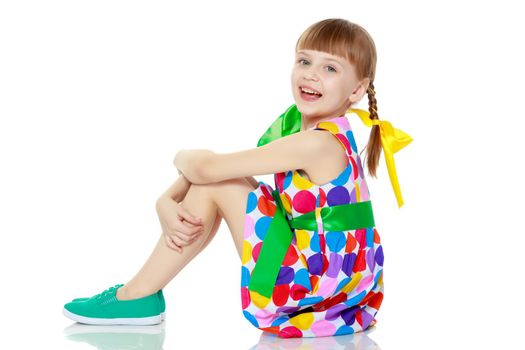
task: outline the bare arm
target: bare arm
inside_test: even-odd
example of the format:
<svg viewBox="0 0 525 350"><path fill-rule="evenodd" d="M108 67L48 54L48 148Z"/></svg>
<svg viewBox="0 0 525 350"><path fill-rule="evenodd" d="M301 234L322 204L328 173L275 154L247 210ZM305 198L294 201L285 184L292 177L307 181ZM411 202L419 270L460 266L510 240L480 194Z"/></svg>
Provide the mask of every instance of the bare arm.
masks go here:
<svg viewBox="0 0 525 350"><path fill-rule="evenodd" d="M254 189L258 187L259 186L259 182L252 176L248 176L244 178L251 184Z"/></svg>
<svg viewBox="0 0 525 350"><path fill-rule="evenodd" d="M327 148L333 141L333 135L328 132L319 132L315 130L308 130L283 137L262 146L237 152L225 153L218 153L205 149L179 150L175 156L174 165L187 177L190 182L197 184L207 184L235 178L244 178L256 175L273 174L294 169L302 169L309 168L322 157L326 157Z"/></svg>
<svg viewBox="0 0 525 350"><path fill-rule="evenodd" d="M180 175L174 183L159 197L158 201L164 198L170 198L174 200L179 203L183 200L187 193L192 183L179 171Z"/></svg>

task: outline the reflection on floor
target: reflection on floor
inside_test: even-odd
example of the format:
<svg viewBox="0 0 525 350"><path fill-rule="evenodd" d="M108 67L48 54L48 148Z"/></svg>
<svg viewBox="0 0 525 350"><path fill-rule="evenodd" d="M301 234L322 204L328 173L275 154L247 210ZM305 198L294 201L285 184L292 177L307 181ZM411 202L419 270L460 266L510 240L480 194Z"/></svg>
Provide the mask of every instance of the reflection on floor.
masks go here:
<svg viewBox="0 0 525 350"><path fill-rule="evenodd" d="M64 331L64 336L70 341L86 343L97 349L111 350L122 349L136 349L161 350L163 346L165 335L165 323L164 321L159 324L150 326L132 326L116 325L110 326L75 323L68 327Z"/></svg>
<svg viewBox="0 0 525 350"><path fill-rule="evenodd" d="M120 325L114 326L90 325L75 323L63 330L65 338L71 341L84 343L92 346L97 349L110 350L132 349L137 350L162 350L165 337L165 320L159 324L150 326L128 326ZM335 350L339 349L364 350L380 350L380 347L367 335L377 327L372 325L367 331L353 334L334 336L310 338L279 338L274 334L263 332L257 344L253 346L248 350L277 349L284 349L288 350L295 349L328 349Z"/></svg>

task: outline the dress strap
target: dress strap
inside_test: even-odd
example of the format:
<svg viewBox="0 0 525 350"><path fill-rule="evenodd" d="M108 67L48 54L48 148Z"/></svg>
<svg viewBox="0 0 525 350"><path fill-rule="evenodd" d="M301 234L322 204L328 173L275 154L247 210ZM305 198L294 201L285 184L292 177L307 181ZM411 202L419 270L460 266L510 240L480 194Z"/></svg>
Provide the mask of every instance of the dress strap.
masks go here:
<svg viewBox="0 0 525 350"><path fill-rule="evenodd" d="M348 158L350 163L351 154L353 153L349 141L345 136L341 137L341 135L345 135L346 130L344 130L342 126L337 123L333 121L321 121L312 129L322 130L326 130L332 133L339 142L343 147ZM346 116L342 119L347 122ZM341 119L340 117L336 119Z"/></svg>
<svg viewBox="0 0 525 350"><path fill-rule="evenodd" d="M407 134L401 130L393 127L391 123L385 120L373 119L370 118L370 112L361 109L351 108L348 111L356 113L367 127L372 127L372 125L378 125L380 128L381 142L389 175L394 192L395 193L399 208L404 204L402 199L400 187L398 181L393 155L414 140Z"/></svg>

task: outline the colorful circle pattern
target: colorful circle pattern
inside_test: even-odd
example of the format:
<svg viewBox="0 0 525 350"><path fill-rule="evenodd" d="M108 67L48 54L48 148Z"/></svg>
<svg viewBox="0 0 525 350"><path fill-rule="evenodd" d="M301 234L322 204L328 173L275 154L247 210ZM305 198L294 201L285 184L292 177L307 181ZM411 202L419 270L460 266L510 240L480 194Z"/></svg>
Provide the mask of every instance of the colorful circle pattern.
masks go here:
<svg viewBox="0 0 525 350"><path fill-rule="evenodd" d="M299 229L294 230L294 236L281 266L272 296L268 298L248 289L250 277L258 257L263 241L276 209L272 195L273 189L269 184L259 181L259 186L248 195L247 201L241 272L241 303L244 316L255 327L283 338L302 337L317 337L349 334L363 331L376 322L375 316L383 300L383 250L377 228L371 227L345 231L328 231L322 232ZM349 159L347 168L329 183L317 185L294 170L275 174L275 185L279 190L288 220L319 208L371 200L364 176L360 158L348 119L344 115L317 124L314 128L329 131L340 141Z"/></svg>

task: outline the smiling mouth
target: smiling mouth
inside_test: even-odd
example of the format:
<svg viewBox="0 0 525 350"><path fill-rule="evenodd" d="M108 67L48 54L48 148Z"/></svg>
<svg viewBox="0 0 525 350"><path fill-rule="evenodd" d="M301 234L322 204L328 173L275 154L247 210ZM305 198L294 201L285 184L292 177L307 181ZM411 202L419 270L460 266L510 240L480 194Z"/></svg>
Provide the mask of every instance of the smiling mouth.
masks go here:
<svg viewBox="0 0 525 350"><path fill-rule="evenodd" d="M322 96L322 94L318 93L312 93L304 91L300 86L299 88L299 93L302 100L306 101L311 102L319 100Z"/></svg>
<svg viewBox="0 0 525 350"><path fill-rule="evenodd" d="M321 97L322 95L321 93L317 92L310 92L313 90L307 89L305 90L304 88L300 86L299 88L299 92L305 94L312 96L316 96Z"/></svg>

